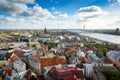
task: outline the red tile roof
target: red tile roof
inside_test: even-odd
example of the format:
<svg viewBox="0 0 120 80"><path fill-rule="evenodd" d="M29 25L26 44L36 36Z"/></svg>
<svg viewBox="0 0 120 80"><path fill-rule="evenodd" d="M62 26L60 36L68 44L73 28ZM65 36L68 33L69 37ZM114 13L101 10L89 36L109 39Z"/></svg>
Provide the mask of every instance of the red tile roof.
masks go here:
<svg viewBox="0 0 120 80"><path fill-rule="evenodd" d="M41 66L43 68L46 66L50 66L60 64L67 64L67 61L60 57L57 57L53 58L40 58Z"/></svg>
<svg viewBox="0 0 120 80"><path fill-rule="evenodd" d="M69 49L69 50L66 51L66 52L68 55L72 55L73 53L73 51Z"/></svg>
<svg viewBox="0 0 120 80"><path fill-rule="evenodd" d="M55 65L55 60L54 62L53 58L40 58L41 66L42 68L46 66L50 66Z"/></svg>
<svg viewBox="0 0 120 80"><path fill-rule="evenodd" d="M5 74L7 74L11 76L12 74L12 70L8 68L8 69L5 70Z"/></svg>
<svg viewBox="0 0 120 80"><path fill-rule="evenodd" d="M18 50L13 50L12 53L17 54L24 54L25 52L26 51Z"/></svg>
<svg viewBox="0 0 120 80"><path fill-rule="evenodd" d="M80 60L80 62L85 63L90 63L90 61L86 58L85 57L81 57Z"/></svg>
<svg viewBox="0 0 120 80"><path fill-rule="evenodd" d="M6 42L0 42L0 44L6 44Z"/></svg>
<svg viewBox="0 0 120 80"><path fill-rule="evenodd" d="M49 70L48 74L51 74L49 75L55 78L55 80L76 80L73 76L76 75L78 77L83 78L84 77L83 70L78 69L73 67L70 67L66 69L53 67L53 68L50 69L52 70ZM70 79L70 78L71 78L72 79Z"/></svg>
<svg viewBox="0 0 120 80"><path fill-rule="evenodd" d="M103 58L104 63L112 64L112 61L109 59L105 57L104 60Z"/></svg>
<svg viewBox="0 0 120 80"><path fill-rule="evenodd" d="M10 58L10 62L14 62L16 60L21 58L16 55L17 54L12 54L12 56Z"/></svg>
<svg viewBox="0 0 120 80"><path fill-rule="evenodd" d="M34 60L40 60L40 57L37 55L31 55L31 58Z"/></svg>
<svg viewBox="0 0 120 80"><path fill-rule="evenodd" d="M6 64L2 64L0 67L0 69L7 68Z"/></svg>
<svg viewBox="0 0 120 80"><path fill-rule="evenodd" d="M44 45L42 45L42 50L45 52L43 53L47 53L47 47Z"/></svg>
<svg viewBox="0 0 120 80"><path fill-rule="evenodd" d="M67 61L60 57L55 57L54 60L56 65L59 64L66 64L67 62Z"/></svg>

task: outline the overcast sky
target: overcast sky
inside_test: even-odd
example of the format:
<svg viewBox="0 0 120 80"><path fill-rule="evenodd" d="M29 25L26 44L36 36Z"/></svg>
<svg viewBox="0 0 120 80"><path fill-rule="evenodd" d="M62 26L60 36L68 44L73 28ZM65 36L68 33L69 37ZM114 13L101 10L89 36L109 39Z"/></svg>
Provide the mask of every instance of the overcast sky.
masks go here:
<svg viewBox="0 0 120 80"><path fill-rule="evenodd" d="M43 29L46 27L49 29L83 29L84 24L85 24L87 29L114 29L118 27L120 28L120 0L0 0L0 29Z"/></svg>

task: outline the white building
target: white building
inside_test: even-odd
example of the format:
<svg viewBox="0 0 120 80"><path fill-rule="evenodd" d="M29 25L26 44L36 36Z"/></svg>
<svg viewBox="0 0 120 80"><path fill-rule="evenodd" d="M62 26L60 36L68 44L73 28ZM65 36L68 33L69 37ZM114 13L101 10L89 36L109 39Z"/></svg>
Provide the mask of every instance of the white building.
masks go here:
<svg viewBox="0 0 120 80"><path fill-rule="evenodd" d="M85 72L85 75L87 79L91 80L92 76L93 66L93 64L83 64Z"/></svg>
<svg viewBox="0 0 120 80"><path fill-rule="evenodd" d="M23 61L19 60L16 60L15 62L14 60L13 67L17 72L21 72L26 70L26 65Z"/></svg>
<svg viewBox="0 0 120 80"><path fill-rule="evenodd" d="M46 79L47 77L47 75L48 71L54 66L48 66L44 67L44 75Z"/></svg>
<svg viewBox="0 0 120 80"><path fill-rule="evenodd" d="M27 46L27 42L12 42L12 44L16 47L23 46Z"/></svg>
<svg viewBox="0 0 120 80"><path fill-rule="evenodd" d="M96 55L91 52L90 53L89 52L87 56L91 63L94 63L96 66L101 65L102 60L96 56Z"/></svg>
<svg viewBox="0 0 120 80"><path fill-rule="evenodd" d="M78 51L76 54L78 57L85 57L85 55L83 51L79 50Z"/></svg>
<svg viewBox="0 0 120 80"><path fill-rule="evenodd" d="M66 48L66 44L64 43L59 43L57 47L60 49L61 48Z"/></svg>
<svg viewBox="0 0 120 80"><path fill-rule="evenodd" d="M41 70L40 57L37 55L33 55L29 56L29 65L33 72L34 72L40 75L41 74Z"/></svg>
<svg viewBox="0 0 120 80"><path fill-rule="evenodd" d="M115 63L120 63L120 51L111 51L107 52L106 56Z"/></svg>

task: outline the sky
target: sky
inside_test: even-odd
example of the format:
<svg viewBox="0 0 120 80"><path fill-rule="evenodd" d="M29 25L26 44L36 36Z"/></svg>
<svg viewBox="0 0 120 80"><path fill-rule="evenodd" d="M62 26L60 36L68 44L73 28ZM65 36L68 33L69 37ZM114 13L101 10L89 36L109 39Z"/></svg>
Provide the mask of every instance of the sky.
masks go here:
<svg viewBox="0 0 120 80"><path fill-rule="evenodd" d="M0 29L44 29L45 27L49 29L83 29L85 24L85 28L88 29L113 29L120 28L120 0L0 0Z"/></svg>

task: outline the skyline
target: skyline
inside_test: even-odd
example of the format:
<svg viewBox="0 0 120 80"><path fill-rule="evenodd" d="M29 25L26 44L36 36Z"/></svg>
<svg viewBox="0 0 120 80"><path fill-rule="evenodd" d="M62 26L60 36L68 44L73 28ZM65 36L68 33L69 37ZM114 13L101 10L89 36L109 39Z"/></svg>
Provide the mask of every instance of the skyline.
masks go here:
<svg viewBox="0 0 120 80"><path fill-rule="evenodd" d="M119 12L120 6L120 0L63 0L22 0L10 0L12 1L6 0L1 0L0 3L0 29L44 29L45 27L49 29L82 29L84 28L84 24L86 25L85 29L111 29L120 28L120 15L119 17L120 10Z"/></svg>

